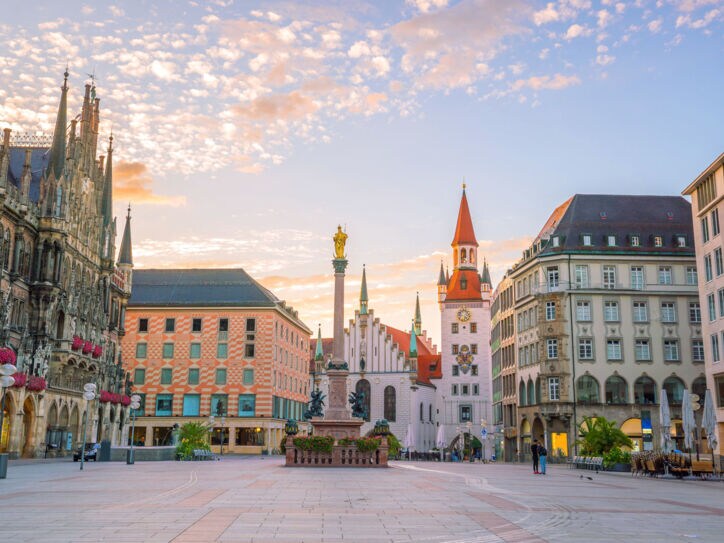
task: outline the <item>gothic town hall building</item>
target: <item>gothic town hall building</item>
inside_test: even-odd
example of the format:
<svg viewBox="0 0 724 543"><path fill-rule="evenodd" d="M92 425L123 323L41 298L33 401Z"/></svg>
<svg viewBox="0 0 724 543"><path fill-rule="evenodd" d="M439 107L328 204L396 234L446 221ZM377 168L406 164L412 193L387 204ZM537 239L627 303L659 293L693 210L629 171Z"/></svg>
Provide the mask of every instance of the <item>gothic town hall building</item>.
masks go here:
<svg viewBox="0 0 724 543"><path fill-rule="evenodd" d="M123 334L124 310L131 292L132 272L130 208L116 262L116 221L112 214L112 136L104 153L99 148L100 101L94 84L86 84L82 110L68 122L68 74L66 70L52 139L41 136L25 136L4 128L0 156L0 348L11 348L18 368L14 385L8 389L3 411L0 450L14 457L65 455L80 444L84 409L89 411L87 438L89 442L106 440L119 445L127 434L129 381L120 361L119 341ZM100 398L88 403L83 399L83 385L95 382ZM3 355L14 357L5 349Z"/></svg>

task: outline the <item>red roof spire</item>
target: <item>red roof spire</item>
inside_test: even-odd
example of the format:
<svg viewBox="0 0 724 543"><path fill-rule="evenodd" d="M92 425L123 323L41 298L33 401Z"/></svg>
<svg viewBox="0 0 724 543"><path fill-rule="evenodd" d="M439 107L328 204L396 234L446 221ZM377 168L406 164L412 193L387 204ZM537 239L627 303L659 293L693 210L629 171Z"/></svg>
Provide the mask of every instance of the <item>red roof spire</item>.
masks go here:
<svg viewBox="0 0 724 543"><path fill-rule="evenodd" d="M473 225L471 218L465 190L465 184L463 184L463 190L454 238L451 245L454 247L460 245L473 245L477 248L478 244L475 235Z"/></svg>

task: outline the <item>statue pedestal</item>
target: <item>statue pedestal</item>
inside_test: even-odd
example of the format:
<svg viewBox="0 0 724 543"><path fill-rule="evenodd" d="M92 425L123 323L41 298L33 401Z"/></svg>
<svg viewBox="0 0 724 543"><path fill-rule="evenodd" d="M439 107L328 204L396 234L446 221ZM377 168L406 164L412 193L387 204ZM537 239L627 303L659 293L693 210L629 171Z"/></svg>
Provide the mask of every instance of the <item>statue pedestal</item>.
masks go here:
<svg viewBox="0 0 724 543"><path fill-rule="evenodd" d="M351 416L347 406L347 389L346 382L349 371L340 369L328 369L327 373L329 385L329 397L328 395L329 406L325 413L324 420L331 420L340 421L351 420Z"/></svg>
<svg viewBox="0 0 724 543"><path fill-rule="evenodd" d="M360 429L364 422L362 419L349 417L347 420L334 420L318 418L313 418L311 422L314 429L314 435L321 436L329 436L333 437L337 440L346 438L353 439L358 439L360 436Z"/></svg>

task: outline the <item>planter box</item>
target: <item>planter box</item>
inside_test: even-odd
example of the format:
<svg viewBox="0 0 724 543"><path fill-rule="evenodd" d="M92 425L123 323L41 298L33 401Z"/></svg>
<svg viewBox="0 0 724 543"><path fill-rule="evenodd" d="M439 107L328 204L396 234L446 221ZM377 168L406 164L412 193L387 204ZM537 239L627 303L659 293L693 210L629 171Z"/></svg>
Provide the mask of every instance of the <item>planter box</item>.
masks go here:
<svg viewBox="0 0 724 543"><path fill-rule="evenodd" d="M628 463L617 463L607 469L607 471L618 472L630 472L631 470L631 465Z"/></svg>

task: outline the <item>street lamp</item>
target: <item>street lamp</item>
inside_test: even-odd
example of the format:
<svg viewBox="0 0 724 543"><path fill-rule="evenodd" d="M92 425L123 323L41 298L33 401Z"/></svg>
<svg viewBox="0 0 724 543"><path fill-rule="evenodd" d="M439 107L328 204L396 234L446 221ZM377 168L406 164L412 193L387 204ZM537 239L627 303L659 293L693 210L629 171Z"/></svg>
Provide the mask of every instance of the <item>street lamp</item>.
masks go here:
<svg viewBox="0 0 724 543"><path fill-rule="evenodd" d="M132 411L132 423L131 440L129 452L127 459L127 464L134 464L134 448L135 429L136 411L139 410L141 397L137 394L131 395L131 400L130 407Z"/></svg>
<svg viewBox="0 0 724 543"><path fill-rule="evenodd" d="M469 456L469 461L473 463L473 449L472 436L471 432L472 422L467 420L466 425L468 437L467 440L468 440Z"/></svg>
<svg viewBox="0 0 724 543"><path fill-rule="evenodd" d="M488 422L484 417L480 422L481 428L482 454L482 461L485 462L486 456L485 444L487 440L487 426Z"/></svg>
<svg viewBox="0 0 724 543"><path fill-rule="evenodd" d="M0 436L2 433L2 427L3 429L6 392L7 388L11 387L16 382L13 376L17 371L16 365L7 363L0 366L0 388L2 388L2 398L0 408ZM0 456L0 479L6 478L7 470L8 454L3 452Z"/></svg>
<svg viewBox="0 0 724 543"><path fill-rule="evenodd" d="M86 442L86 428L88 416L88 407L90 402L95 399L97 387L95 383L86 383L83 388L84 389L83 398L87 401L83 416L83 432L82 445L80 453L80 470L84 469L85 446Z"/></svg>

